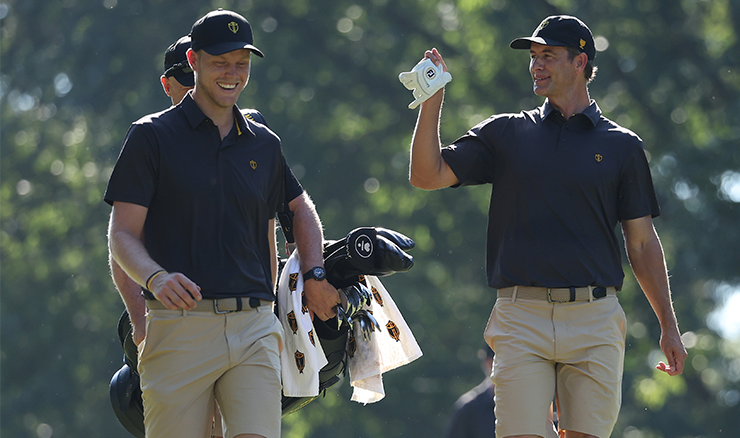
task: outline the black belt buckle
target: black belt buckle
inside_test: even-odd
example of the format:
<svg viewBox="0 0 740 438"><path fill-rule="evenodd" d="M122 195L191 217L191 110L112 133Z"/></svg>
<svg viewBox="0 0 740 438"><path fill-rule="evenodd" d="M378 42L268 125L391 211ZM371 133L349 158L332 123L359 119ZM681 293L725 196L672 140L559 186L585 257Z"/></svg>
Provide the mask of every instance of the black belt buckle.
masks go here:
<svg viewBox="0 0 740 438"><path fill-rule="evenodd" d="M249 297L249 306L254 309L258 308L259 307L262 305L262 300L258 299L260 298L253 297Z"/></svg>
<svg viewBox="0 0 740 438"><path fill-rule="evenodd" d="M592 291L592 295L594 300L606 297L607 295L607 288L603 287L594 287Z"/></svg>

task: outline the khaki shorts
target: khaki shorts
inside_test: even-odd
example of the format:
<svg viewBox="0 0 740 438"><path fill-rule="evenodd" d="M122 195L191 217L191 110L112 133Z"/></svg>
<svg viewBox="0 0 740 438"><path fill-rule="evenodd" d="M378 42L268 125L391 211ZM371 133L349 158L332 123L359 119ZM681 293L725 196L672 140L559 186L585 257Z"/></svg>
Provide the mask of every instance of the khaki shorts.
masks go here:
<svg viewBox="0 0 740 438"><path fill-rule="evenodd" d="M558 303L536 300L500 298L496 301L485 332L485 339L495 352L492 379L495 385L495 415L497 419L496 437L525 434L547 436L545 429L547 414L553 398L557 396L560 429L576 431L604 438L608 438L616 422L620 407L625 341L625 315L616 296L609 296L592 302Z"/></svg>
<svg viewBox="0 0 740 438"><path fill-rule="evenodd" d="M203 438L211 435L212 422L216 400L223 418L225 438L247 433L261 435L268 438L279 438L281 417L281 379L279 346L282 341L282 326L268 304L254 309L223 315L207 312L188 312L180 310L151 309L147 316L146 338L139 347L139 369L143 394L146 435L153 437Z"/></svg>

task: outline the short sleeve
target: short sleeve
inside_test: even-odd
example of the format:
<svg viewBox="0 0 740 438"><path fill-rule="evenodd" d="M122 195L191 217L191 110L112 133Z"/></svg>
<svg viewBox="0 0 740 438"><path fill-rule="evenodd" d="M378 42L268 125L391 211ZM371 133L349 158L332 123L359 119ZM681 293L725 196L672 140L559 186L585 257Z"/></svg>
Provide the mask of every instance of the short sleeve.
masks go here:
<svg viewBox="0 0 740 438"><path fill-rule="evenodd" d="M156 190L157 170L158 155L152 138L144 125L134 124L130 128L124 140L122 148L111 176L104 197L105 202L111 205L116 201L137 204L148 208Z"/></svg>
<svg viewBox="0 0 740 438"><path fill-rule="evenodd" d="M455 174L459 181L454 187L483 184L492 182L493 178L492 172L494 168L494 155L491 148L480 134L481 126L476 126L452 144L442 149L442 156Z"/></svg>
<svg viewBox="0 0 740 438"><path fill-rule="evenodd" d="M648 162L641 141L639 144L632 147L631 154L623 170L618 190L618 212L619 220L628 220L646 216L656 217L660 215L660 210L656 196Z"/></svg>

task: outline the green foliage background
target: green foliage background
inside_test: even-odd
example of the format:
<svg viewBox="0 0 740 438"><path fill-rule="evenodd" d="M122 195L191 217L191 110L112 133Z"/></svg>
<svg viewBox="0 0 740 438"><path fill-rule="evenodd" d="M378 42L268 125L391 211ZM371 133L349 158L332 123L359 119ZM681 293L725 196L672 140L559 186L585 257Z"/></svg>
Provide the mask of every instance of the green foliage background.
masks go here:
<svg viewBox="0 0 740 438"><path fill-rule="evenodd" d="M11 437L127 437L108 404L108 381L122 363L115 328L122 306L107 269L106 229L109 209L100 199L129 123L170 104L158 84L164 48L189 30L194 20L217 6L236 10L252 21L257 45L267 56L253 63L252 77L239 105L261 109L271 127L281 136L287 159L318 206L329 238L339 238L355 227L367 225L391 227L416 239L416 266L408 273L387 278L386 283L424 350L422 359L385 375L386 399L366 407L349 401L349 383L284 420L284 437L439 437L453 401L483 378L475 353L496 294L486 286L483 266L488 187L423 192L408 185L408 147L417 112L405 108L413 97L397 80L398 73L410 69L431 46L441 50L455 79L448 87L442 127L443 141L450 142L492 113L529 109L542 103L531 91L526 53L508 49L509 40L527 34L548 14L569 13L584 19L599 39L598 77L589 89L607 116L637 132L645 141L663 213L656 223L666 251L677 313L690 354L685 375L670 379L652 370L660 357L658 323L630 273L620 297L629 319L623 407L614 438L735 437L740 429L740 341L724 339L706 325L707 315L723 301L722 292L740 287L740 148L740 50L737 33L740 10L739 0L440 0L213 0L205 3L186 0L7 0L0 4L1 277L0 314L0 435Z"/></svg>

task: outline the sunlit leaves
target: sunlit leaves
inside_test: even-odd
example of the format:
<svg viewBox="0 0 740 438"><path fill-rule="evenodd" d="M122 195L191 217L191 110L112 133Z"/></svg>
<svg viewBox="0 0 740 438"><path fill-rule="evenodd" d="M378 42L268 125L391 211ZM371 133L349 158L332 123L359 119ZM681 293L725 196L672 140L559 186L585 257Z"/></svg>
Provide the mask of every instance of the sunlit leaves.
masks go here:
<svg viewBox="0 0 740 438"><path fill-rule="evenodd" d="M652 376L635 381L635 397L638 402L643 404L653 410L660 410L664 405L669 397L683 394L686 390L686 385L683 377L672 377L661 371L655 370Z"/></svg>
<svg viewBox="0 0 740 438"><path fill-rule="evenodd" d="M713 57L717 58L723 55L725 51L736 43L737 39L731 18L729 3L727 0L715 0L707 3L708 11L703 20L703 30L707 51Z"/></svg>

